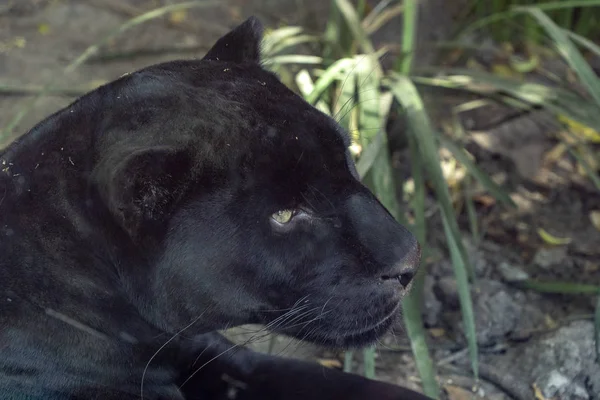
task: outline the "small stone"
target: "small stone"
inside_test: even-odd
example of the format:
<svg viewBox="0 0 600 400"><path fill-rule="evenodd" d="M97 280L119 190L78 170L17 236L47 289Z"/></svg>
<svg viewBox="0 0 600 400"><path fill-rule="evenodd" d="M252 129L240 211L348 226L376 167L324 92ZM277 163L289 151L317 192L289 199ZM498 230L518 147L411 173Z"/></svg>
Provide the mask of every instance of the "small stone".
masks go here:
<svg viewBox="0 0 600 400"><path fill-rule="evenodd" d="M537 383L538 386L545 398L566 398L562 396L568 395L568 399L579 400L589 400L590 396L585 389L568 377L563 374L558 370L552 370L545 376L540 377Z"/></svg>
<svg viewBox="0 0 600 400"><path fill-rule="evenodd" d="M437 326L439 322L440 316L442 309L442 304L435 295L434 290L435 282L433 276L426 275L425 277L423 295L424 306L422 311L423 315L424 323L430 327Z"/></svg>
<svg viewBox="0 0 600 400"><path fill-rule="evenodd" d="M458 288L456 280L452 277L448 276L440 278L435 286L435 293L440 302L445 306L451 308L457 309L459 306Z"/></svg>
<svg viewBox="0 0 600 400"><path fill-rule="evenodd" d="M504 280L508 282L514 282L521 281L529 279L529 275L518 266L512 265L506 262L501 262L498 266L498 271L501 275Z"/></svg>
<svg viewBox="0 0 600 400"><path fill-rule="evenodd" d="M548 268L555 265L560 264L566 259L567 253L567 246L559 246L555 247L544 248L540 249L535 255L533 261L534 264L542 268Z"/></svg>

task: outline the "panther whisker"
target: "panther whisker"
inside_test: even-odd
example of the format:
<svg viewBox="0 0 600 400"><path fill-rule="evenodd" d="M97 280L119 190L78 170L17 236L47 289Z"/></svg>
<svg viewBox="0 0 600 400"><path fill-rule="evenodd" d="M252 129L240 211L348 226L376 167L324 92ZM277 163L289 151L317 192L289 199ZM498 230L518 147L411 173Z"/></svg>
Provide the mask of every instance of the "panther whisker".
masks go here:
<svg viewBox="0 0 600 400"><path fill-rule="evenodd" d="M299 314L293 317L292 319L285 321L287 323L284 325L280 324L277 328L286 329L288 329L292 327L298 326L306 322L297 322L310 315L320 307L314 307Z"/></svg>
<svg viewBox="0 0 600 400"><path fill-rule="evenodd" d="M316 210L319 209L315 207L304 193L300 192L301 196L308 205L312 210Z"/></svg>
<svg viewBox="0 0 600 400"><path fill-rule="evenodd" d="M318 194L326 201L328 202L331 207L331 209L335 210L336 208L333 202L324 194L317 188L312 185L306 185Z"/></svg>
<svg viewBox="0 0 600 400"><path fill-rule="evenodd" d="M292 325L285 325L281 327L284 329L290 329L299 326L305 326L311 323L320 319L321 319L319 314L318 316L314 317L311 319L307 321L299 322ZM307 314L303 316L303 317L309 314L307 312ZM313 310L310 311L314 311L314 308Z"/></svg>
<svg viewBox="0 0 600 400"><path fill-rule="evenodd" d="M254 335L242 343L237 343L232 346L226 350L223 351L212 358L203 364L197 369L193 372L190 375L179 387L180 389L201 370L213 361L217 359L223 355L238 347L245 346L248 344L253 343L256 335ZM266 331L266 327L258 331ZM200 356L198 356L194 363L198 360ZM267 331L266 334L270 334Z"/></svg>
<svg viewBox="0 0 600 400"><path fill-rule="evenodd" d="M376 70L377 70L377 66L374 66L369 73L364 79L362 83L358 83L357 88L359 94L366 92L370 90L378 90L378 88L370 88L365 91L361 92L360 90L362 87ZM344 80L341 87L339 91L342 92L345 85L348 79L352 74L352 73L367 56L370 56L366 53L353 67L349 72ZM347 103L353 99L353 97L351 97L341 106L339 111L333 115L334 120L339 123L341 121L338 118L339 113L343 110ZM332 108L334 111L337 107L337 102L340 97L338 96ZM381 56L382 62L389 55L386 53Z"/></svg>
<svg viewBox="0 0 600 400"><path fill-rule="evenodd" d="M353 104L353 106L346 111L341 117L341 119L345 118L347 114L348 115L351 112L358 106L365 103L376 100L380 97L374 97L369 99L364 99ZM368 89L363 92L373 91L376 89ZM371 129L375 129L373 128L368 128Z"/></svg>
<svg viewBox="0 0 600 400"><path fill-rule="evenodd" d="M205 311L202 313L186 326L174 334L161 346L155 352L150 358L146 364L142 374L140 386L140 392L141 400L145 399L144 398L144 384L145 376L150 365L153 360L160 352L163 349L178 336L186 330L192 326L204 315Z"/></svg>
<svg viewBox="0 0 600 400"><path fill-rule="evenodd" d="M180 385L179 386L179 390L201 370L206 366L223 355L231 351L232 350L241 346L240 344L234 344L234 345L215 356L203 364L197 369L191 373L189 377Z"/></svg>
<svg viewBox="0 0 600 400"><path fill-rule="evenodd" d="M270 334L269 330L275 329L286 323L288 323L287 319L294 317L295 318L302 317L302 313L299 317L297 314L302 312L306 313L308 312L312 312L312 310L304 311L304 309L308 308L308 304L304 304L294 309L295 305L287 312L276 318L258 330L254 332L254 336L247 340L254 342L257 335L262 334L259 338L265 337ZM307 298L309 296L305 296L296 302L295 304L298 304Z"/></svg>
<svg viewBox="0 0 600 400"><path fill-rule="evenodd" d="M345 85L346 84L349 77L352 76L352 73L358 66L368 55L364 54L361 58L352 68L348 73L343 82L340 88L340 92L342 92ZM331 110L335 110L337 106L337 102L339 99L339 97L337 97L335 102ZM334 115L333 119L339 122Z"/></svg>
<svg viewBox="0 0 600 400"><path fill-rule="evenodd" d="M349 109L346 109L346 107L349 103L355 99L355 97L349 97L344 103L333 117L337 122L339 122L352 110L353 110L358 103L354 103ZM357 95L363 94L372 91L377 91L377 89L375 88L371 88L361 91L357 91L356 94ZM343 111L344 113L338 120L338 118ZM356 88L359 89L359 87Z"/></svg>

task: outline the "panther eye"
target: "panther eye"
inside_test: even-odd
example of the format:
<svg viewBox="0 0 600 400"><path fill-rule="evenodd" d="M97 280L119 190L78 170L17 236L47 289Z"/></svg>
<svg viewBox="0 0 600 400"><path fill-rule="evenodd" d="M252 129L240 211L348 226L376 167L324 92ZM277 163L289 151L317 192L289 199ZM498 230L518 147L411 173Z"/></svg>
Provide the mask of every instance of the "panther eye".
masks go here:
<svg viewBox="0 0 600 400"><path fill-rule="evenodd" d="M285 209L287 210L281 210L271 215L271 218L278 223L283 224L285 224L291 221L291 220L294 215L294 211L289 209Z"/></svg>

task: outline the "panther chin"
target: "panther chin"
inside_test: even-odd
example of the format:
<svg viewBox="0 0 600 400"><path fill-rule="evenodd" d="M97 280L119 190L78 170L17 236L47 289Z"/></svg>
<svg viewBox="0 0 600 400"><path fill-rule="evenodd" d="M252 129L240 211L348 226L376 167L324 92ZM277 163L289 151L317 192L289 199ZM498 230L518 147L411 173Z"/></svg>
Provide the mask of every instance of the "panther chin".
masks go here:
<svg viewBox="0 0 600 400"><path fill-rule="evenodd" d="M374 343L393 327L399 317L401 301L397 299L387 306L387 311L377 318L370 315L368 320L363 320L361 328L353 329L347 327L351 324L359 326L357 320L335 320L327 321L326 326L318 325L311 327L307 332L306 327L296 330L285 329L279 332L291 336L304 341L309 341L326 347L335 348L343 350L361 348L368 346Z"/></svg>
<svg viewBox="0 0 600 400"><path fill-rule="evenodd" d="M371 325L367 328L353 332L344 332L344 334L336 337L334 336L322 339L320 342L327 346L343 349L352 349L365 347L372 344L390 330L399 316L398 309L400 305L400 301L395 309L396 311Z"/></svg>

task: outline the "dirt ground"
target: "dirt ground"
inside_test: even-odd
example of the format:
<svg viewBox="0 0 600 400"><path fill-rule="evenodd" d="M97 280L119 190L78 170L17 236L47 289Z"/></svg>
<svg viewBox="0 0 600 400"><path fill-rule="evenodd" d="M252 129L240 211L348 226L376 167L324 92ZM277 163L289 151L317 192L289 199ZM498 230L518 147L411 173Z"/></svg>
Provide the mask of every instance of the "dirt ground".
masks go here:
<svg viewBox="0 0 600 400"><path fill-rule="evenodd" d="M483 236L482 240L471 240L466 217L460 216L468 252L477 274L473 294L481 361L481 380L473 381L468 370L466 348L452 267L445 249L441 223L433 216L429 237L433 256L423 262L427 270L424 316L430 336L430 343L447 396L455 400L471 398L508 399L600 399L600 368L595 357L592 315L596 298L591 296L556 296L522 289L510 282L521 276L600 284L600 233L590 220L593 211L600 211L600 196L589 182L576 173L573 161L565 158L553 163L544 163L542 157L556 142L547 134L558 128L544 112L497 123L509 112L500 105L462 114L463 123L472 134L467 145L484 170L508 188L518 208L512 211L482 196L476 203ZM200 57L219 36L251 14L261 17L266 25L299 24L316 31L322 29L330 2L319 0L240 0L220 1L218 6L190 11L171 20L163 19L146 23L109 42L87 63L67 74L63 70L90 45L100 40L129 18L166 2L154 0L0 0L0 128L11 126L24 109L28 110L7 136L0 137L0 149L48 115L71 102L73 95L150 64L182 57ZM394 334L382 340L378 349L377 378L420 389L413 358L402 327L398 325ZM304 358L327 360L335 365L342 355L277 337L253 344L256 349ZM442 39L450 29L427 29L432 26L445 26L452 13L440 12L442 1L430 0L427 24L420 36L423 43ZM432 117L442 126L449 106L463 100L455 94L445 93L429 99ZM553 246L546 245L537 233L538 227L561 238L571 238L568 244ZM399 147L394 153L399 179L408 175L406 152ZM380 42L398 40L400 30L397 24L383 30L376 39ZM58 92L38 99L30 93L51 82ZM245 327L230 334L238 340L252 333L254 327ZM432 55L424 52L418 56L423 63L430 60ZM362 369L359 355L354 366L358 373ZM132 51L138 55L122 57Z"/></svg>

